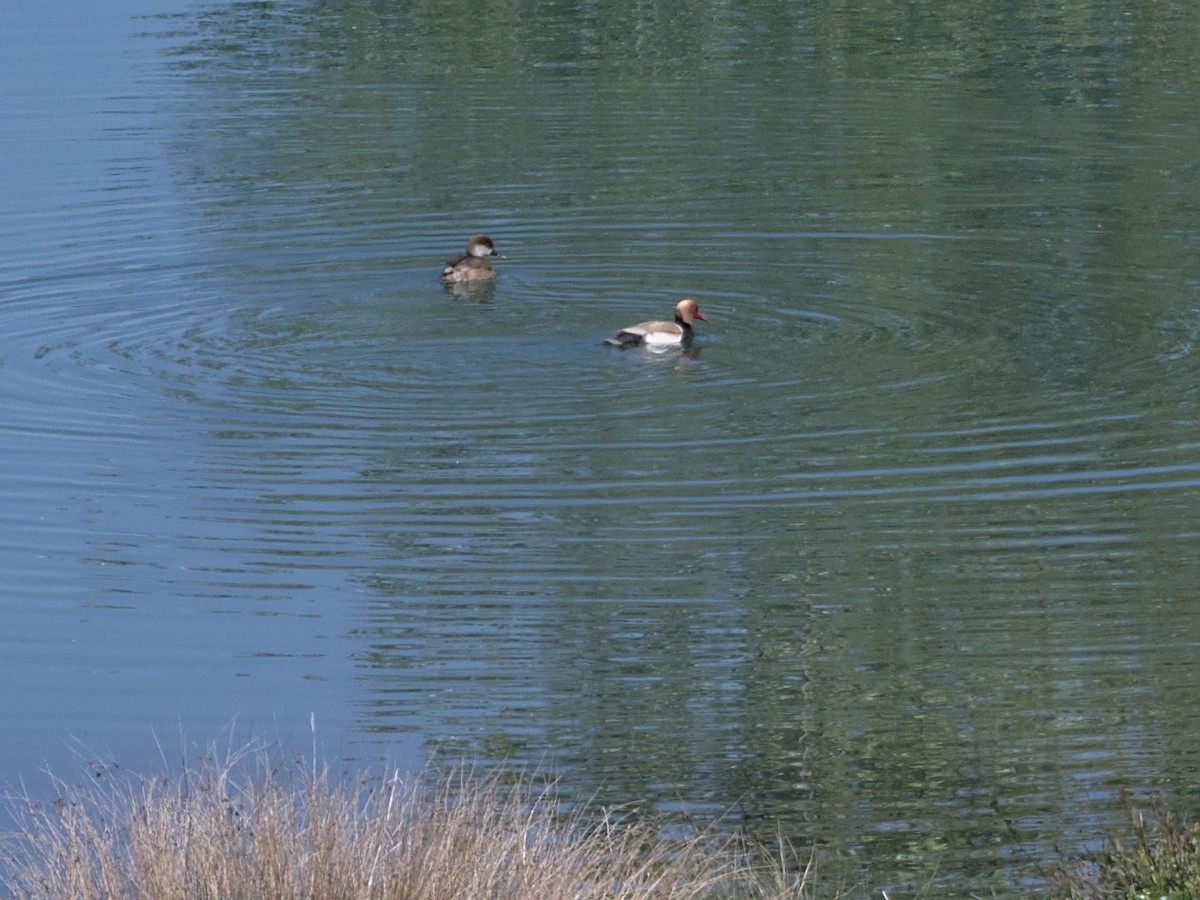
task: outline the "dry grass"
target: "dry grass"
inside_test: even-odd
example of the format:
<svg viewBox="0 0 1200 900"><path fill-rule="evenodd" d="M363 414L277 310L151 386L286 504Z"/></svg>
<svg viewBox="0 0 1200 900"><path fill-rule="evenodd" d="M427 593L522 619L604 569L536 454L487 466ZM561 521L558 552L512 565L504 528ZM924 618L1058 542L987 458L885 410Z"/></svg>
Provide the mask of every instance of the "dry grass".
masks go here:
<svg viewBox="0 0 1200 900"><path fill-rule="evenodd" d="M181 776L140 777L109 768L95 769L83 788L52 779L57 802L41 806L24 793L12 801L16 829L0 844L0 884L20 898L153 898L157 900L256 898L395 898L437 900L444 898L806 898L812 895L807 871L790 872L785 858L770 860L741 840L708 833L681 840L664 840L655 824L606 814L563 813L549 788L528 777L512 785L497 777L474 778L464 770L439 780L432 792L419 780L358 778L349 786L304 763L281 765L259 746L185 765Z"/></svg>

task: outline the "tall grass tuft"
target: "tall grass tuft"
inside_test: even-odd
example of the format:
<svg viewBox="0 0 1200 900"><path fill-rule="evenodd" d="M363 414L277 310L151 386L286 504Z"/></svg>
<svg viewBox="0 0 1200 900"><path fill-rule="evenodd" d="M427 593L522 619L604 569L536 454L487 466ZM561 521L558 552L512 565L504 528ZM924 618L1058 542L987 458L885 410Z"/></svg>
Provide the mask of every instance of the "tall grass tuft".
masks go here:
<svg viewBox="0 0 1200 900"><path fill-rule="evenodd" d="M1192 900L1200 896L1200 824L1191 823L1170 811L1165 800L1158 798L1151 801L1149 819L1135 808L1129 795L1123 791L1122 800L1133 827L1133 839L1126 842L1111 837L1093 858L1074 864L1061 863L1049 872L1050 896L1062 900L1102 900L1106 898L1144 898L1148 900Z"/></svg>
<svg viewBox="0 0 1200 900"><path fill-rule="evenodd" d="M707 833L684 839L665 839L656 823L613 814L563 810L549 787L532 778L477 777L463 769L436 780L356 777L348 783L331 777L328 769L297 762L282 765L261 746L220 755L214 750L176 775L137 776L112 767L96 767L83 787L52 778L56 801L46 805L32 800L27 789L10 800L16 828L0 842L0 883L15 897L89 900L135 898L162 900L253 898L456 900L463 898L588 898L811 897L809 870L789 871L787 853L771 861L744 840Z"/></svg>

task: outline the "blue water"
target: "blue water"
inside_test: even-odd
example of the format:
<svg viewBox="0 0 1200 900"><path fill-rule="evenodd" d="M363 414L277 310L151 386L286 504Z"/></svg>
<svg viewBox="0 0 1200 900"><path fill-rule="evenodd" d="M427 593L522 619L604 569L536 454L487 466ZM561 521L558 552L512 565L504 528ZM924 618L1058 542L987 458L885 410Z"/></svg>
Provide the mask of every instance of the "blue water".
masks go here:
<svg viewBox="0 0 1200 900"><path fill-rule="evenodd" d="M0 37L0 378L0 680L0 779L35 781L40 767L70 773L75 752L149 769L174 747L254 734L302 752L317 750L346 767L458 760L555 769L568 797L652 807L819 847L827 871L893 895L1033 892L1039 867L1120 823L1119 788L1195 798L1193 670L1200 444L1196 432L1200 274L1188 32L1151 11L1103 12L1076 20L977 17L965 7L884 10L708 8L678 20L661 10L497 10L466 37L432 9L187 3L168 11L131 0L99 10L14 9ZM614 351L602 339L626 324L665 315L686 294L709 316L689 352ZM480 229L508 256L494 285L456 294L436 282L442 264Z"/></svg>

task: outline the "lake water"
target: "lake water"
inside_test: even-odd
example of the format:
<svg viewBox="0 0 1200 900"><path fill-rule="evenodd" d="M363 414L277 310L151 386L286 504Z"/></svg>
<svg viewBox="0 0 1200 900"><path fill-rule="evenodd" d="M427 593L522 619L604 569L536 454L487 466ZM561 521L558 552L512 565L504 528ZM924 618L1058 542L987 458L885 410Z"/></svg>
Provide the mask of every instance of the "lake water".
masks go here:
<svg viewBox="0 0 1200 900"><path fill-rule="evenodd" d="M568 796L644 806L818 849L824 872L877 897L1035 894L1039 866L1088 846L1121 820L1119 789L1199 802L1197 654L1200 640L1200 121L1195 112L1200 9L1183 4L779 3L156 3L122 0L98 5L16 4L0 33L0 576L0 780L36 783L43 764L62 774L75 744L134 769L155 766L161 744L214 741L231 728L306 749L312 718L324 753L351 766L448 760L553 768ZM709 316L689 352L616 351L602 339L622 325L665 315L686 294ZM474 231L488 231L508 258L493 286L454 294L436 276Z"/></svg>

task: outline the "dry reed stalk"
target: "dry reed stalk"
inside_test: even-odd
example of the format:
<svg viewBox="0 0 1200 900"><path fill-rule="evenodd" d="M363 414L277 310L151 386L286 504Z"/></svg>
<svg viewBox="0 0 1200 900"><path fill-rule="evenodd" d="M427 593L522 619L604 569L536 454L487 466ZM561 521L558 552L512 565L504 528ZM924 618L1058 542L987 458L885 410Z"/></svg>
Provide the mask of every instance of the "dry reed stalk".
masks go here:
<svg viewBox="0 0 1200 900"><path fill-rule="evenodd" d="M522 777L511 784L498 775L477 778L466 769L439 780L430 794L421 780L355 778L349 785L331 779L327 768L282 766L257 744L219 757L215 750L177 776L140 777L107 768L82 788L51 778L58 801L46 806L32 800L27 790L10 800L17 829L0 843L0 883L16 897L32 900L146 898L158 900L229 900L233 898L309 898L313 900L457 900L461 898L648 898L753 897L810 898L811 871L788 872L785 853L773 864L742 840L708 833L681 840L663 839L654 823L607 814L562 813L550 787Z"/></svg>

